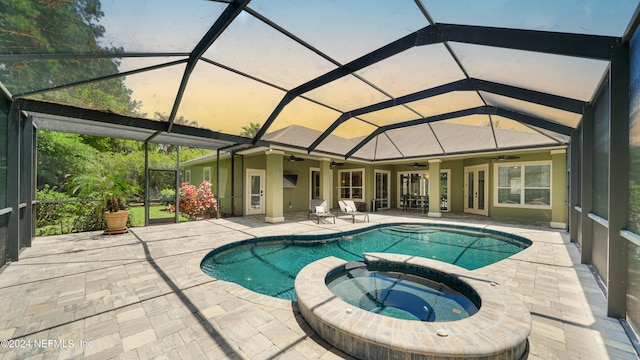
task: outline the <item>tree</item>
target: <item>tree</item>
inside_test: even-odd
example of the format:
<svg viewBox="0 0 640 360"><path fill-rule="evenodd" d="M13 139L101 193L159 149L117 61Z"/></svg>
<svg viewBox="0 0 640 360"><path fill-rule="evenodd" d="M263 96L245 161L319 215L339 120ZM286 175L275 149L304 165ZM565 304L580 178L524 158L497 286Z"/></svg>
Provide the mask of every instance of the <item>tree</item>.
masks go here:
<svg viewBox="0 0 640 360"><path fill-rule="evenodd" d="M260 128L260 123L256 123L250 122L251 123L247 126L243 126L242 128L243 130L240 135L243 136L252 138L256 136L257 133Z"/></svg>
<svg viewBox="0 0 640 360"><path fill-rule="evenodd" d="M197 121L190 121L186 119L182 116L175 118L174 123L177 124L195 127L199 127ZM158 149L166 155L170 154L177 148L173 145L165 144L158 144ZM159 112L155 112L153 117L157 120L167 122L169 121L170 116Z"/></svg>
<svg viewBox="0 0 640 360"><path fill-rule="evenodd" d="M198 127L198 122L196 121L191 121L187 119L184 118L184 116L180 116L175 118L174 123L176 124L194 127ZM154 115L154 119L161 121L168 122L170 117L170 116L164 113L159 112L155 112Z"/></svg>
<svg viewBox="0 0 640 360"><path fill-rule="evenodd" d="M37 155L37 189L43 189L46 184L50 184L52 188L56 187L59 191L64 192L69 179L73 175L90 171L89 164L93 162L101 156L98 150L81 141L80 135L41 130L38 130Z"/></svg>
<svg viewBox="0 0 640 360"><path fill-rule="evenodd" d="M2 12L0 19L0 48L5 52L16 54L93 54L98 53L114 54L123 53L124 49L99 47L99 40L106 32L99 20L104 16L99 0L41 0L37 1L15 0L0 0L0 8ZM65 85L118 73L119 61L116 57L90 59L84 58L64 57L55 59L5 60L0 64L0 82L4 83L12 93L17 94L46 89L60 85ZM137 114L141 104L131 99L131 90L126 88L123 77L31 95L35 98L88 108L110 111L127 115Z"/></svg>

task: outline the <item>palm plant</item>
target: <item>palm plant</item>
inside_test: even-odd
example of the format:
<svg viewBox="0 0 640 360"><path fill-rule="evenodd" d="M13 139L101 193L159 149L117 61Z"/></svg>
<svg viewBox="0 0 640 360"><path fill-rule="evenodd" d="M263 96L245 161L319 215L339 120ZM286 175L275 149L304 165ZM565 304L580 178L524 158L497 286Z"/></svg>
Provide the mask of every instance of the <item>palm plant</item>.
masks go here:
<svg viewBox="0 0 640 360"><path fill-rule="evenodd" d="M247 126L243 126L242 128L243 130L240 135L243 136L252 138L255 137L260 128L260 122L256 123L250 122L251 123Z"/></svg>
<svg viewBox="0 0 640 360"><path fill-rule="evenodd" d="M98 214L105 212L116 212L123 209L128 199L137 195L140 189L135 182L123 176L105 171L100 171L96 172L90 172L76 176L71 181L71 190L73 194L84 200L99 200L100 204L97 209Z"/></svg>

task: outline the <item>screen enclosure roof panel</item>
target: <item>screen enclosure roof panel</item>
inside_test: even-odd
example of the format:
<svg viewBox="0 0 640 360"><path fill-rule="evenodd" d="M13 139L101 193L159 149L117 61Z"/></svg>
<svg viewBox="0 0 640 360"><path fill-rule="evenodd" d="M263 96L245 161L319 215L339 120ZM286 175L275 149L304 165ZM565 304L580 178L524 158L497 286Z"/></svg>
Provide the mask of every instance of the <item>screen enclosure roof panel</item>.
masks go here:
<svg viewBox="0 0 640 360"><path fill-rule="evenodd" d="M237 0L231 1L101 0L99 8L84 7L82 1L57 2L35 1L11 4L0 19L0 82L34 119L38 128L227 150L276 144L316 153L372 161L426 157L568 143L570 132L582 122L581 107L594 100L611 66L611 48L622 42L638 9L639 0L502 1L370 0Z"/></svg>

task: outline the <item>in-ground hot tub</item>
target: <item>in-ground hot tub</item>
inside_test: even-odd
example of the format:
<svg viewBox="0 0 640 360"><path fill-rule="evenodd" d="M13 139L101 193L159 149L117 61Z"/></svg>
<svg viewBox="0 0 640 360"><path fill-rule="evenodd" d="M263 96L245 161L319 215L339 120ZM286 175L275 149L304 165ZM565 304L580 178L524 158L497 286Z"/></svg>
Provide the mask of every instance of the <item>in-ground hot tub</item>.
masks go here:
<svg viewBox="0 0 640 360"><path fill-rule="evenodd" d="M347 303L367 311L400 319L432 322L441 321L454 321L463 319L475 314L480 306L480 300L476 292L454 277L432 270L427 274L415 274L404 271L397 271L397 266L390 267L386 264L379 262L374 262L368 265L362 262L351 262L334 270L327 275L326 283L331 292L338 296Z"/></svg>
<svg viewBox="0 0 640 360"><path fill-rule="evenodd" d="M477 312L463 319L444 322L430 322L385 316L352 305L333 293L325 281L334 279L336 274L344 273L350 265L346 261L333 257L325 258L312 263L302 269L296 278L295 285L300 312L310 326L324 339L346 353L361 359L382 358L439 359L520 359L526 356L528 348L527 338L531 330L531 316L524 304L499 285L483 279L475 279L472 272L453 265L425 258L395 254L371 253L364 254L365 262L369 267L416 275L448 285L474 302L479 308Z"/></svg>

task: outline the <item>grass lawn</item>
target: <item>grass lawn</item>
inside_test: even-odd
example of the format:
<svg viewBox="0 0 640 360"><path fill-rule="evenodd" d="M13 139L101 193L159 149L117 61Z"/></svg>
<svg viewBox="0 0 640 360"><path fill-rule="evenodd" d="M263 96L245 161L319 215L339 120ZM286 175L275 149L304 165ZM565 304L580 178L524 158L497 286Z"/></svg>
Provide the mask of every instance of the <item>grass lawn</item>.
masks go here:
<svg viewBox="0 0 640 360"><path fill-rule="evenodd" d="M74 230L74 216L70 216L66 217L62 217L56 224L47 225L36 228L36 236L41 236L56 235L70 232ZM129 226L133 227L144 226L144 206L131 206L126 209L130 212L129 216L130 222ZM161 205L154 206L150 206L150 219L161 219L168 218L173 219L176 214L166 211L167 206ZM181 215L179 218L179 222L184 222L189 221L187 217Z"/></svg>
<svg viewBox="0 0 640 360"><path fill-rule="evenodd" d="M144 206L132 206L128 208L129 212L130 222L132 227L139 226L144 226ZM149 211L149 215L151 219L169 218L174 218L175 214L170 212L166 211L167 206L161 205L155 206L150 206ZM180 216L178 221L183 222L188 221L188 217Z"/></svg>

